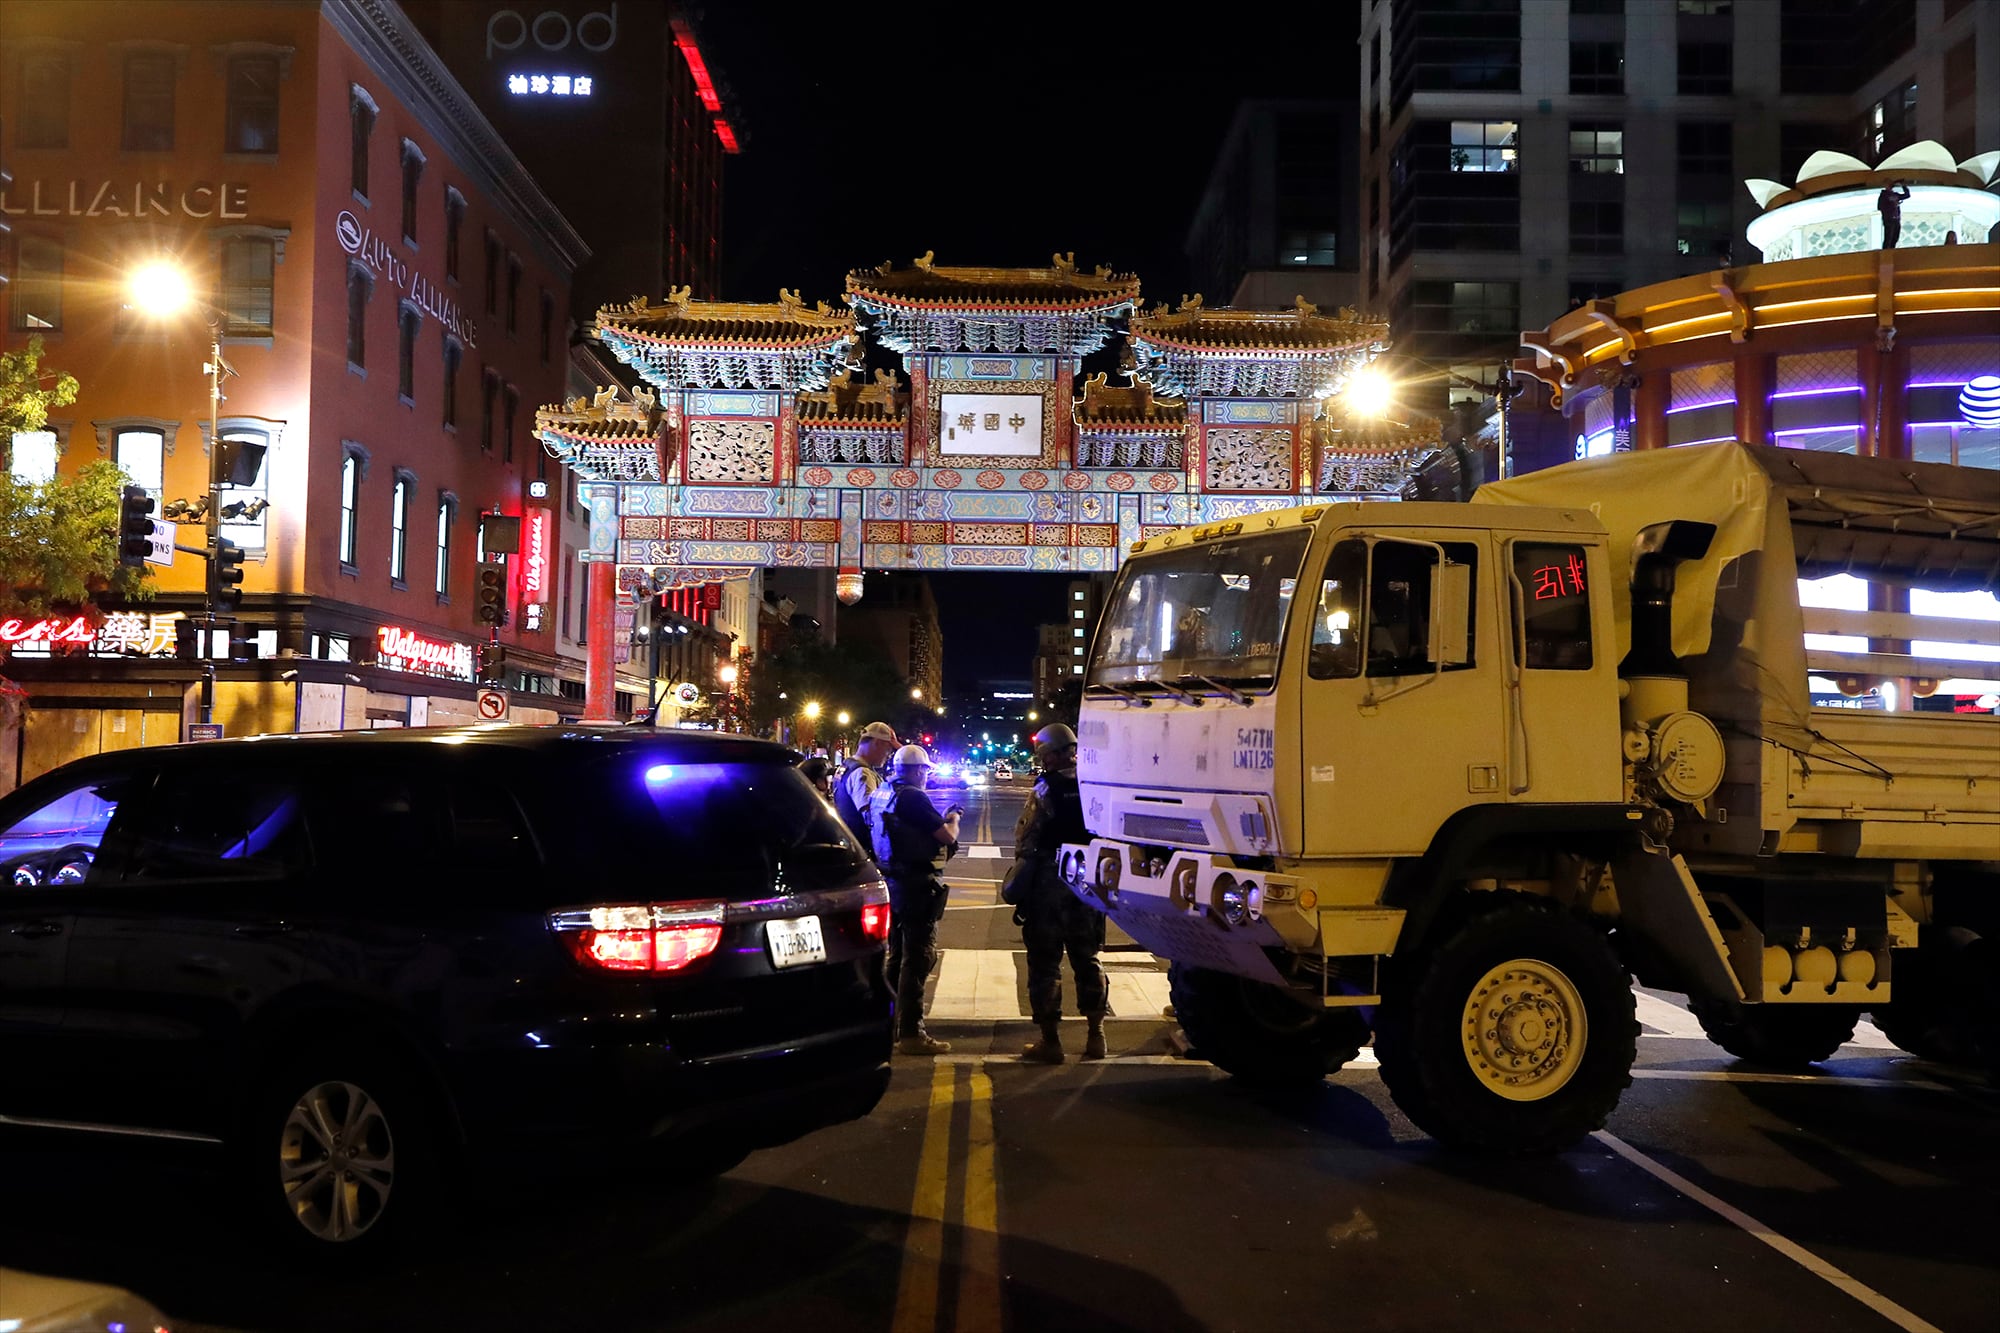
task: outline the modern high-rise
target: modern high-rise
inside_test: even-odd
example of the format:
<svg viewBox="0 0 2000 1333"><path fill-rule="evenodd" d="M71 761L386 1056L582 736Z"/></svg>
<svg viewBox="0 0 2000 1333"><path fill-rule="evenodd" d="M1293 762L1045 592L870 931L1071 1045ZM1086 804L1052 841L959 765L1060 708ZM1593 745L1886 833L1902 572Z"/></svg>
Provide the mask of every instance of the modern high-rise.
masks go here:
<svg viewBox="0 0 2000 1333"><path fill-rule="evenodd" d="M1397 352L1432 364L1402 367L1434 375L1415 406L1480 396L1436 371L1488 382L1522 329L1543 325L1584 302L1635 287L1752 260L1740 238L1758 206L1741 184L1746 177L1791 181L1808 155L1823 148L1848 152L1872 163L1914 140L1937 139L1961 158L2000 141L2000 5L1969 0L1368 0L1360 28L1363 302L1390 315Z"/></svg>

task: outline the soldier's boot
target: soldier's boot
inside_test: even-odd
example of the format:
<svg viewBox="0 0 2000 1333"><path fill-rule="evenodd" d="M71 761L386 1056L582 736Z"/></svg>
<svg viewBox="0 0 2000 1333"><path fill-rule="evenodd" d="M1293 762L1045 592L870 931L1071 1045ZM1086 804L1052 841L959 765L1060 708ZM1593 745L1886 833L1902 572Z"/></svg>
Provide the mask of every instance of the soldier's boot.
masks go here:
<svg viewBox="0 0 2000 1333"><path fill-rule="evenodd" d="M1054 1065L1063 1063L1066 1057L1061 1045L1058 1020L1052 1018L1040 1021L1041 1040L1024 1048L1022 1058L1024 1062L1039 1063Z"/></svg>
<svg viewBox="0 0 2000 1333"><path fill-rule="evenodd" d="M1107 1055L1107 1047L1103 1028L1104 1016L1100 1014L1088 1015L1088 1031L1081 1059L1088 1061L1105 1059Z"/></svg>
<svg viewBox="0 0 2000 1333"><path fill-rule="evenodd" d="M903 1036L898 1043L897 1049L899 1053L912 1056L936 1056L949 1052L951 1045L948 1041L934 1038L920 1027L915 1033Z"/></svg>

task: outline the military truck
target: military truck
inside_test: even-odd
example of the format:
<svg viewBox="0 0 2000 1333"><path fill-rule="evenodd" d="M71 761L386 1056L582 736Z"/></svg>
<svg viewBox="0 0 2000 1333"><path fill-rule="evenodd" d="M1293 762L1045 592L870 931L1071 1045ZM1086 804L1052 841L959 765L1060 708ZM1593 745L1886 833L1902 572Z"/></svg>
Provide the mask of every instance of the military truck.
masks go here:
<svg viewBox="0 0 2000 1333"><path fill-rule="evenodd" d="M1989 593L2000 586L2000 474L1726 443L1594 459L1479 488L1468 503L1338 503L1258 513L1134 542L1094 637L1077 733L1089 844L1064 847L1060 868L1074 891L1171 964L1171 997L1194 1050L1238 1078L1269 1084L1321 1080L1371 1040L1387 1089L1416 1124L1450 1145L1509 1153L1552 1151L1603 1125L1629 1081L1637 1034L1633 982L1682 993L1712 1039L1741 1058L1791 1067L1827 1058L1868 1014L1898 1043L1929 1053L1991 1055L1996 1039L1993 947L2000 909L2000 716L1941 711L1940 684L2000 668L1952 658L1956 644L2000 645L2000 623L1911 611L1912 590ZM1801 583L1840 575L1861 579L1867 610L1802 606Z"/></svg>

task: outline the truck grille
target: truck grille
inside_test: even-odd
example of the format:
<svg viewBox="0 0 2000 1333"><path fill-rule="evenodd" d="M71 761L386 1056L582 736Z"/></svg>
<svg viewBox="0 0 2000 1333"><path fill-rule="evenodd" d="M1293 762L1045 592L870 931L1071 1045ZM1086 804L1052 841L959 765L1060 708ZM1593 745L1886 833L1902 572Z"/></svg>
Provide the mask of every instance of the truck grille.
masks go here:
<svg viewBox="0 0 2000 1333"><path fill-rule="evenodd" d="M1210 844L1200 820L1149 814L1127 812L1123 818L1123 832L1125 837L1143 841L1186 844L1205 847Z"/></svg>

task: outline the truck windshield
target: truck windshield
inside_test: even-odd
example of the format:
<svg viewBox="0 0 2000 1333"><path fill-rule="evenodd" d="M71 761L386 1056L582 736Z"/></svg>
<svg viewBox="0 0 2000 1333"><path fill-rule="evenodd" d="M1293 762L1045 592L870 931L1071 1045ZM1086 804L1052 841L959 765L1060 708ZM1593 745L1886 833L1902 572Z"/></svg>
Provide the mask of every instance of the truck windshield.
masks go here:
<svg viewBox="0 0 2000 1333"><path fill-rule="evenodd" d="M1194 676L1234 685L1263 686L1275 677L1283 632L1311 532L1298 530L1197 545L1139 557L1127 563L1105 610L1088 679L1090 686L1168 685Z"/></svg>

